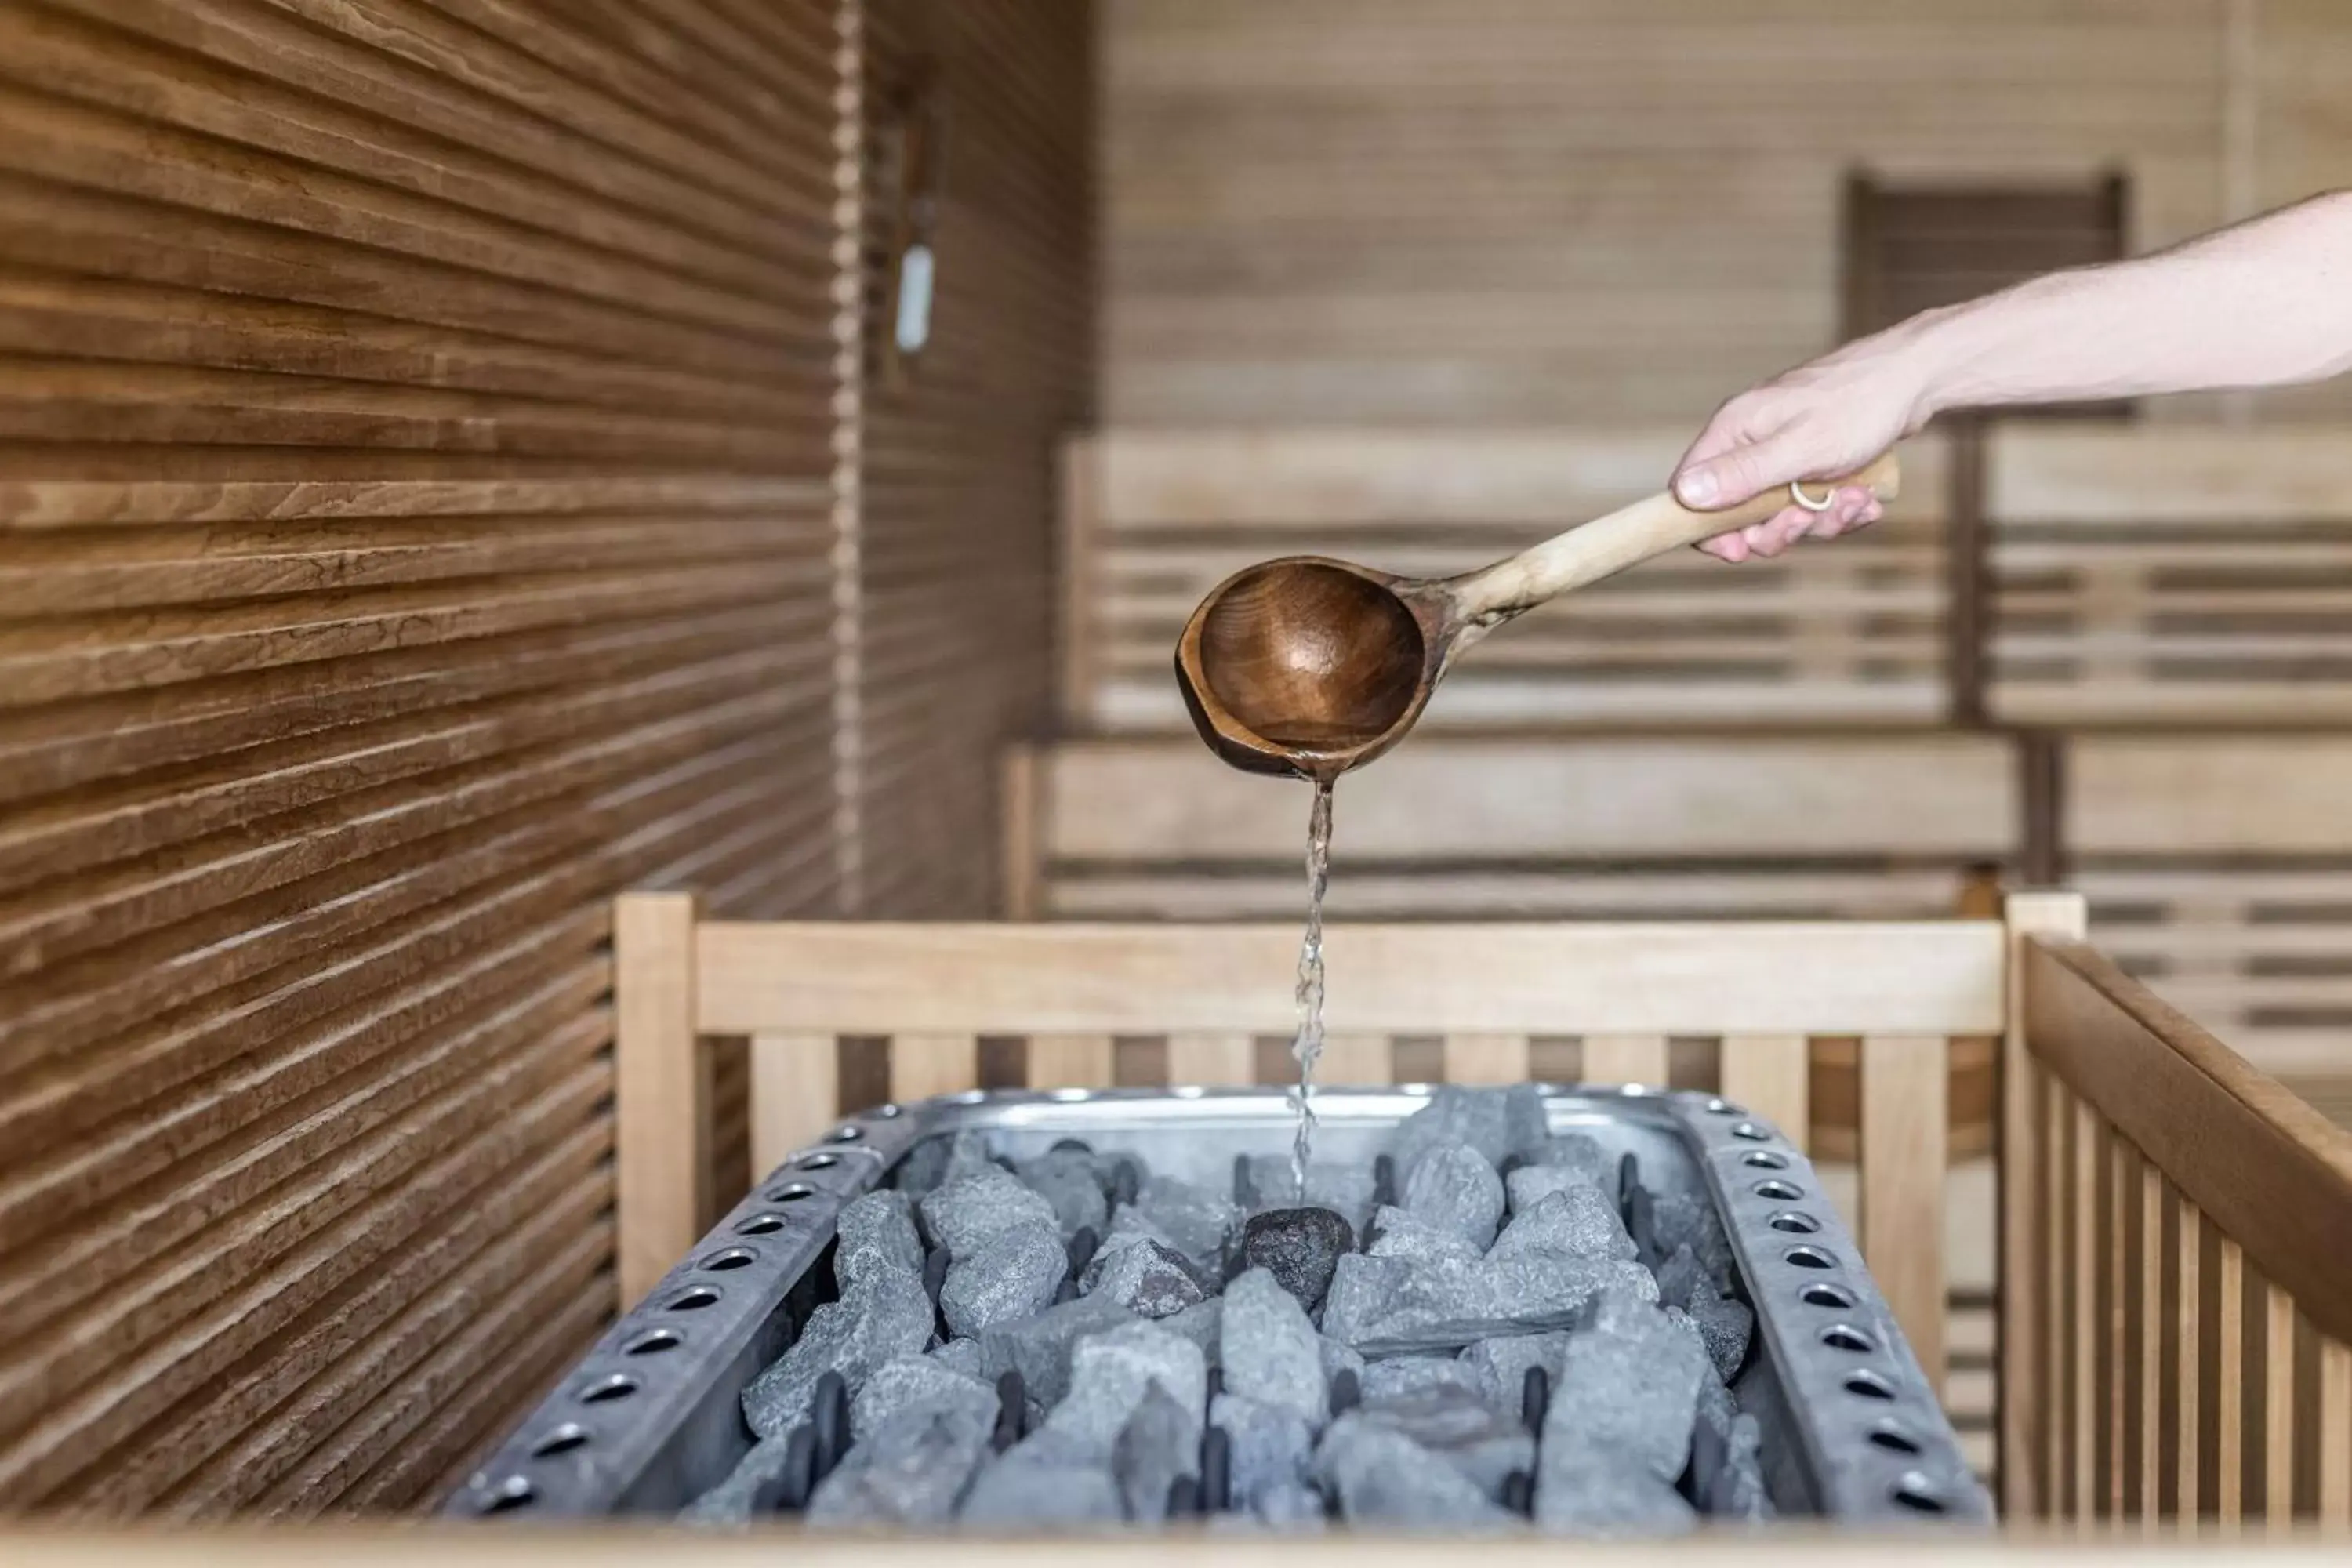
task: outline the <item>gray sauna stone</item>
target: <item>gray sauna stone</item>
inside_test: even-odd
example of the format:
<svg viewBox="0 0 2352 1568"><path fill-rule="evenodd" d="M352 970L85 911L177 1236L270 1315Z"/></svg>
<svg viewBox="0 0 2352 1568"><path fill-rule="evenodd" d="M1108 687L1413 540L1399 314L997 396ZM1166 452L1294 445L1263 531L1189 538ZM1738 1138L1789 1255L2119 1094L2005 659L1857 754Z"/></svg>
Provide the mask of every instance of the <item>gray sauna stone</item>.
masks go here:
<svg viewBox="0 0 2352 1568"><path fill-rule="evenodd" d="M1328 1415L1328 1394L1319 1335L1302 1307L1266 1268L1253 1268L1237 1277L1227 1288L1223 1299L1219 1359L1227 1389L1237 1394L1293 1409L1318 1429Z"/></svg>
<svg viewBox="0 0 2352 1568"><path fill-rule="evenodd" d="M818 1484L806 1514L811 1525L935 1526L952 1518L974 1474L987 1458L995 1415L960 1401L934 1407L905 1406L871 1435L859 1440L830 1475Z"/></svg>
<svg viewBox="0 0 2352 1568"><path fill-rule="evenodd" d="M973 1250L954 1255L940 1292L939 1310L955 1337L977 1337L993 1326L1029 1320L1052 1303L1067 1269L1067 1254L1058 1232L1049 1220L1046 1224L1020 1223L992 1233Z"/></svg>
<svg viewBox="0 0 2352 1568"><path fill-rule="evenodd" d="M1465 1142L1441 1142L1423 1151L1403 1184L1402 1207L1410 1215L1441 1230L1461 1236L1475 1247L1484 1250L1493 1240L1505 1206L1505 1189L1493 1163Z"/></svg>

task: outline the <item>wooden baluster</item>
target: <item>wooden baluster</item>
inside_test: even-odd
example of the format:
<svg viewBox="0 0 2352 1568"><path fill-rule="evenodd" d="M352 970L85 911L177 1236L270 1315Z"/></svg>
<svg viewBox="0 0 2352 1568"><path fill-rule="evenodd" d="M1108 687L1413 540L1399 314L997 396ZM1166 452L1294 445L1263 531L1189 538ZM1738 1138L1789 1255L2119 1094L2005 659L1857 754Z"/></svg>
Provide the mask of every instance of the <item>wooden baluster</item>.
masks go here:
<svg viewBox="0 0 2352 1568"><path fill-rule="evenodd" d="M1810 1142L1810 1042L1801 1035L1727 1036L1721 1042L1720 1094L1776 1128L1801 1151Z"/></svg>
<svg viewBox="0 0 2352 1568"><path fill-rule="evenodd" d="M2139 1160L2140 1226L2138 1236L2138 1296L2139 1300L2138 1405L2133 1437L2137 1459L2137 1509L2144 1533L2153 1534L2161 1514L2163 1343L2165 1322L2163 1294L2165 1252L2162 1243L2166 1182L2153 1162Z"/></svg>
<svg viewBox="0 0 2352 1568"><path fill-rule="evenodd" d="M2352 1345L2323 1336L2319 1342L2318 1415L2318 1517L2324 1529L2336 1536L2352 1530Z"/></svg>
<svg viewBox="0 0 2352 1568"><path fill-rule="evenodd" d="M2128 1217L2137 1188L2129 1172L2134 1150L2122 1133L2111 1133L2108 1141L2104 1212L2105 1312L2102 1383L2105 1407L2102 1499L2105 1518L2119 1521L2126 1516L2130 1460L2127 1449L2127 1400L2132 1385L2128 1366L2127 1284L2132 1277L2128 1254Z"/></svg>
<svg viewBox="0 0 2352 1568"><path fill-rule="evenodd" d="M2100 1495L2096 1468L2099 1434L2096 1398L2099 1365L2098 1300L2098 1188L2103 1126L2089 1102L2077 1097L2074 1104L2073 1271L2070 1332L2072 1337L2073 1518L2085 1529L2095 1517Z"/></svg>
<svg viewBox="0 0 2352 1568"><path fill-rule="evenodd" d="M2071 1400L2072 1208L2070 1193L2074 1169L2073 1139L2074 1125L2071 1091L2055 1075L2046 1075L2042 1142L2045 1182L2042 1232L2045 1243L2042 1310L2035 1329L2042 1339L2042 1408L2048 1436L2042 1450L2044 1516L2055 1521L2070 1517L2074 1437Z"/></svg>
<svg viewBox="0 0 2352 1568"><path fill-rule="evenodd" d="M2203 1310L2200 1292L2203 1233L2200 1210L2184 1194L2179 1194L2177 1208L2177 1381L2174 1453L2176 1465L2175 1517L2185 1525L2197 1520L2201 1504L2201 1468L2203 1450L2201 1398Z"/></svg>
<svg viewBox="0 0 2352 1568"><path fill-rule="evenodd" d="M1587 1036L1582 1042L1583 1079L1594 1085L1639 1085L1663 1088L1668 1081L1668 1043L1664 1035L1602 1035Z"/></svg>
<svg viewBox="0 0 2352 1568"><path fill-rule="evenodd" d="M2277 1284L2264 1280L2264 1520L2267 1530L2277 1531L2294 1517L2295 1456L2295 1393L2294 1363L2296 1309L2293 1297Z"/></svg>
<svg viewBox="0 0 2352 1568"><path fill-rule="evenodd" d="M1945 1249L1944 1245L1948 1068L1946 1041L1937 1037L1866 1037L1859 1056L1860 1240L1865 1260L1927 1377L1940 1394L1944 1384Z"/></svg>
<svg viewBox="0 0 2352 1568"><path fill-rule="evenodd" d="M978 1051L975 1035L952 1033L903 1033L889 1041L889 1084L892 1100L902 1104L939 1095L972 1089L978 1086Z"/></svg>
<svg viewBox="0 0 2352 1568"><path fill-rule="evenodd" d="M694 1244L709 1208L710 1155L702 1058L698 1037L696 904L690 895L637 892L616 900L614 927L616 1041L614 1048L616 1268L620 1308L632 1308Z"/></svg>
<svg viewBox="0 0 2352 1568"><path fill-rule="evenodd" d="M2216 1265L2217 1311L2214 1376L2215 1411L2215 1505L2217 1521L2225 1531L2234 1531L2242 1521L2244 1350L2244 1264L2242 1247L2224 1234L2218 1237Z"/></svg>
<svg viewBox="0 0 2352 1568"><path fill-rule="evenodd" d="M1254 1040L1247 1033L1176 1033L1167 1037L1167 1070L1171 1085L1198 1085L1211 1087L1252 1086L1256 1080Z"/></svg>
<svg viewBox="0 0 2352 1568"><path fill-rule="evenodd" d="M1114 1084L1114 1040L1108 1034L1034 1037L1028 1042L1026 1083L1033 1089L1076 1088L1108 1088Z"/></svg>
<svg viewBox="0 0 2352 1568"><path fill-rule="evenodd" d="M1529 1038L1524 1035L1446 1035L1442 1041L1443 1068L1446 1083L1459 1085L1509 1085L1528 1081L1531 1075Z"/></svg>
<svg viewBox="0 0 2352 1568"><path fill-rule="evenodd" d="M1386 1086L1395 1081L1391 1037L1381 1035L1345 1034L1326 1037L1323 1053L1314 1074L1317 1084L1338 1088Z"/></svg>
<svg viewBox="0 0 2352 1568"><path fill-rule="evenodd" d="M750 1138L754 1180L761 1180L827 1128L839 1115L838 1044L833 1036L758 1035L750 1041Z"/></svg>

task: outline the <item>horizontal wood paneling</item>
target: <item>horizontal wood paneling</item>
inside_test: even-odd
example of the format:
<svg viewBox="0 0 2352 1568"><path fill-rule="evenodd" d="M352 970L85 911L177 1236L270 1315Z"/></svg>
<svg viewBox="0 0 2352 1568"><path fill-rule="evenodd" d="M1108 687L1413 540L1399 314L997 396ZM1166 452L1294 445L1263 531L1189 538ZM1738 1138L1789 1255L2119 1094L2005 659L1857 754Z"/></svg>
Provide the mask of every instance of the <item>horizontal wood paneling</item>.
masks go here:
<svg viewBox="0 0 2352 1568"><path fill-rule="evenodd" d="M1089 419L1092 380L1091 26L1085 0L983 0L949 5L911 0L866 0L869 180L866 193L868 342L890 338L888 277L901 216L894 123L908 96L928 76L943 129L930 342L900 375L870 365L862 399L859 540L861 910L877 916L933 918L984 916L994 906L995 756L1005 739L1037 732L1048 712L1055 456L1062 435Z"/></svg>
<svg viewBox="0 0 2352 1568"><path fill-rule="evenodd" d="M1107 406L1116 425L1529 426L1654 418L1692 426L1731 391L1831 346L1838 332L1841 184L1856 164L1897 181L2074 181L2118 169L2130 178L2135 247L2165 243L2231 217L2224 171L2227 0L1623 0L1549 6L1510 0L1118 0L1106 13ZM2342 162L2335 112L2352 21L2326 0L2274 7L2264 0L2257 146L2270 197L2301 193Z"/></svg>
<svg viewBox="0 0 2352 1568"><path fill-rule="evenodd" d="M559 1369L612 1310L608 899L625 886L691 885L743 916L821 912L834 907L834 107L840 64L830 4L560 6L550 0L65 0L0 5L0 1506L183 1515L403 1506L420 1500ZM740 1066L715 1075L740 1122Z"/></svg>

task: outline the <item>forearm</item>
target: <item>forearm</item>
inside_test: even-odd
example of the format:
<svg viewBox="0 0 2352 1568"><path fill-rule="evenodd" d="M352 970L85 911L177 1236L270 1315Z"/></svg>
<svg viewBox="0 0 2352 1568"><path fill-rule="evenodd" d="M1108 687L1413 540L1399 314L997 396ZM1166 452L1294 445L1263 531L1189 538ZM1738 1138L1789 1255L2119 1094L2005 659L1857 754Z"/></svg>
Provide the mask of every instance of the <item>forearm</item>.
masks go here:
<svg viewBox="0 0 2352 1568"><path fill-rule="evenodd" d="M2192 390L2278 385L2317 380L2352 370L2352 192L2321 198L2146 258L2046 276L1982 300L1922 315L1885 334L1917 383L1915 424L1949 407L2098 400Z"/></svg>

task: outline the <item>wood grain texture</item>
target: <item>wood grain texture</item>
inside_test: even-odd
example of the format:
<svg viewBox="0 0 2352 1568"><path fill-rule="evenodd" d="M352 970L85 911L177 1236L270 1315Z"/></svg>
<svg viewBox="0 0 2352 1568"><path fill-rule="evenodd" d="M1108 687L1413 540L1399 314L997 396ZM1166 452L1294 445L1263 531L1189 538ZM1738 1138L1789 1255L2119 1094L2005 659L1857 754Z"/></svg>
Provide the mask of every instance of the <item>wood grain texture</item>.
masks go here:
<svg viewBox="0 0 2352 1568"><path fill-rule="evenodd" d="M2161 1150L2167 1174L2263 1277L2285 1289L2326 1334L2341 1338L2352 1326L2352 1259L2334 1240L2352 1231L2352 1133L2339 1129L2081 943L2035 942L2025 954L2026 1026L2036 1053L2121 1134L2144 1150Z"/></svg>
<svg viewBox="0 0 2352 1568"><path fill-rule="evenodd" d="M208 1514L409 1506L454 1472L571 1358L616 1303L613 1190L637 1184L642 1145L614 1165L611 899L627 888L692 888L720 915L835 913L850 890L835 751L874 688L877 908L971 914L995 878L990 771L1046 700L1049 478L1055 439L1086 408L1086 82L1084 7L959 6L941 37L914 40L911 5L877 7L870 56L848 1L569 7L526 0L65 0L0 5L0 1142L1 1506ZM960 131L931 375L878 411L854 398L874 263L840 204L847 126L926 50L948 58ZM739 1044L652 1068L715 1117L709 1171L669 1161L689 1241L714 1190L744 1180L755 1100L806 1121L831 1058L761 1095ZM877 646L862 668L837 656L862 585ZM978 607L973 563L987 563L1004 615ZM641 1255L621 1270L633 1288L673 1259Z"/></svg>
<svg viewBox="0 0 2352 1568"><path fill-rule="evenodd" d="M1150 431L1121 428L1080 441L1070 462L1094 477L1083 516L1087 592L1067 594L1062 642L1064 718L1075 727L1141 733L1185 728L1185 710L1163 668L1195 605L1233 574L1274 556L1325 555L1415 578L1478 571L1547 539L1571 521L1639 505L1660 488L1688 437L1683 428L1586 426L1559 432L1406 430ZM1459 662L1419 723L1425 732L1569 724L1849 725L1930 721L1941 714L1942 445L1933 438L1905 444L1905 487L1885 521L1836 552L1801 552L1728 575L1696 552L1675 550L1522 616Z"/></svg>
<svg viewBox="0 0 2352 1568"><path fill-rule="evenodd" d="M1845 176L1858 165L1901 183L2081 182L2120 165L2132 178L2133 249L2166 243L2236 216L2224 203L2221 18L2207 0L2046 6L1943 0L1890 9L1839 2L1748 8L1714 0L1540 7L1492 0L1434 8L1402 0L1349 6L1333 0L1134 0L1108 11L1106 67L1107 398L1120 426L1570 425L1596 416L1697 424L1724 395L1830 347L1841 327L1840 205ZM2344 168L2327 96L2346 46L2342 17L2312 0L2263 58L2263 80L2292 80L2253 139L2276 200ZM1780 91L1785 72L1833 58L1843 85L1834 94Z"/></svg>

